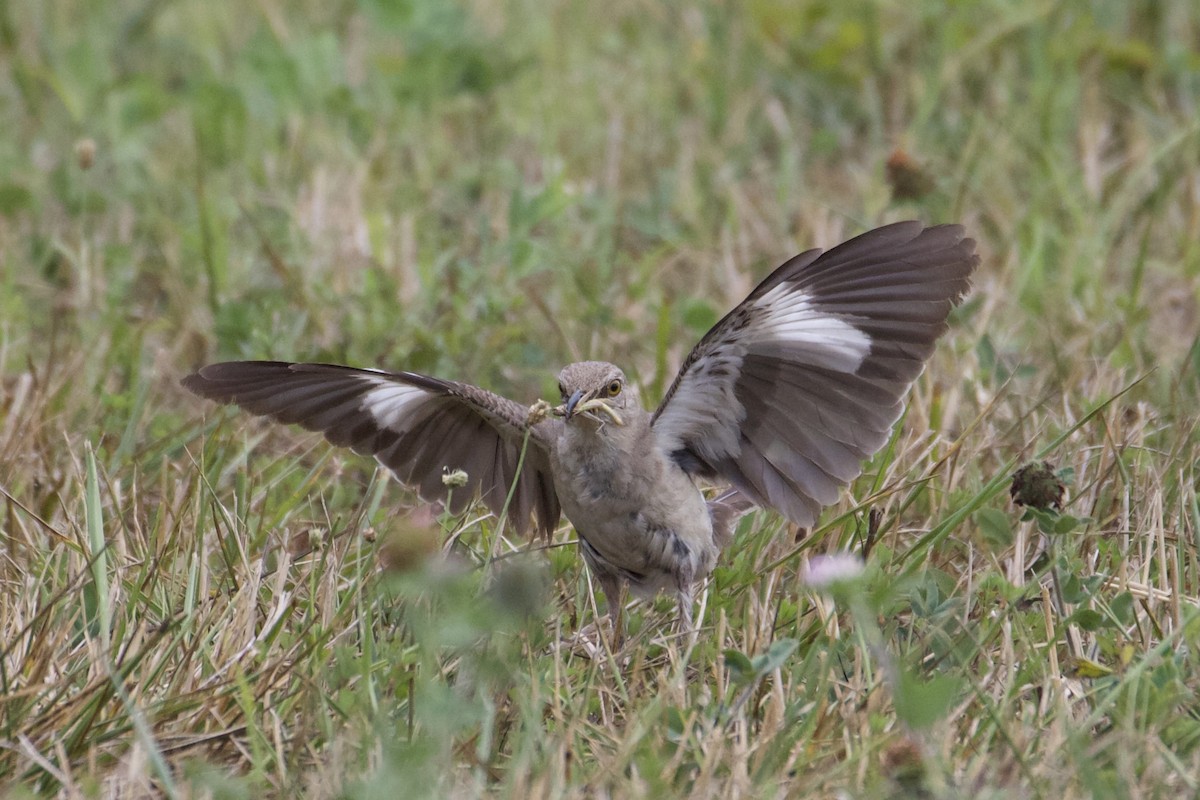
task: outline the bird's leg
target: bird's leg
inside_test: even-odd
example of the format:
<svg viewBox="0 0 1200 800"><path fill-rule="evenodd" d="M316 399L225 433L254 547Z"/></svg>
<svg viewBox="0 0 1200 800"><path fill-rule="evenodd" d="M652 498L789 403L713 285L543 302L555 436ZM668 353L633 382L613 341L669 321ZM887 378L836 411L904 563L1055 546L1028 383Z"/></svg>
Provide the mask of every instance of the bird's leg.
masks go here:
<svg viewBox="0 0 1200 800"><path fill-rule="evenodd" d="M611 649L615 653L621 648L623 637L623 586L619 578L615 576L598 576L602 592L605 596L612 625Z"/></svg>
<svg viewBox="0 0 1200 800"><path fill-rule="evenodd" d="M698 632L694 622L693 611L694 598L690 588L678 591L677 600L679 613L678 622L679 631L685 639L689 650L694 645Z"/></svg>
<svg viewBox="0 0 1200 800"><path fill-rule="evenodd" d="M686 632L692 631L693 627L693 598L690 591L681 591L678 592L677 599L679 614L679 620L681 628Z"/></svg>
<svg viewBox="0 0 1200 800"><path fill-rule="evenodd" d="M698 638L699 630L694 621L693 610L694 597L691 586L685 589L680 589L677 594L679 614L678 624L686 641L686 652L690 653L694 647Z"/></svg>
<svg viewBox="0 0 1200 800"><path fill-rule="evenodd" d="M689 560L683 559L679 565L675 576L676 584L676 594L679 613L679 624L682 632L688 635L690 640L694 640L696 632L693 621L693 602L694 598L693 589L696 577L693 564Z"/></svg>

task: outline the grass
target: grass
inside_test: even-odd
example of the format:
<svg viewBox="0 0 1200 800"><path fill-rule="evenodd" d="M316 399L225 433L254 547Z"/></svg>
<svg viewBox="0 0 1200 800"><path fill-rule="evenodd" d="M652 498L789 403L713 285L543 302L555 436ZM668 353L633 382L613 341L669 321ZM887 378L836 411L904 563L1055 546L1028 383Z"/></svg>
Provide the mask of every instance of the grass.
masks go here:
<svg viewBox="0 0 1200 800"><path fill-rule="evenodd" d="M7 796L336 797L1189 797L1200 791L1200 505L1197 501L1200 230L1200 15L1187 0L969 3L702 2L681 10L648 2L173 2L0 2L0 792ZM482 513L441 521L436 537L404 513L413 498L369 463L302 433L219 412L184 393L177 379L205 361L245 357L329 360L462 377L526 401L551 394L559 365L589 355L619 361L655 399L692 342L769 269L802 248L831 245L876 223L911 217L965 223L984 254L973 295L956 314L891 443L814 530L801 537L768 512L749 517L709 583L695 649L674 637L670 601L632 606L627 665L571 644L599 610L565 523L550 543L516 541ZM1061 514L1022 515L1005 491L1018 464L1046 458L1070 484ZM806 557L869 550L867 576L827 597L800 581ZM449 541L454 560L427 559Z"/></svg>

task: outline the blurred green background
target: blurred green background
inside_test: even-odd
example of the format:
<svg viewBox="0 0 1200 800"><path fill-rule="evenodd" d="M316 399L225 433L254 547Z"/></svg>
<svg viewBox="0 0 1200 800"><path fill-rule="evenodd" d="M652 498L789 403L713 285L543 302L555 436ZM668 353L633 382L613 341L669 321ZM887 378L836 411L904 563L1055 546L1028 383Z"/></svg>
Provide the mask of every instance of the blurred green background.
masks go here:
<svg viewBox="0 0 1200 800"><path fill-rule="evenodd" d="M40 791L111 786L189 794L128 753L205 755L245 781L197 771L195 796L337 795L365 774L376 781L349 794L384 797L397 786L528 797L798 791L906 792L890 713L859 699L879 687L854 641L837 638L800 588L776 520L748 534L717 570L706 638L686 686L656 649L630 676L547 647L591 616L572 550L548 551L555 610L535 633L475 600L477 587L434 576L396 601L375 587L374 524L386 528L401 490L375 480L368 461L335 455L309 437L220 416L177 386L181 376L209 360L268 357L407 369L471 381L524 401L553 394L556 369L583 356L619 361L656 401L691 344L769 270L793 254L902 218L964 223L983 254L974 289L914 393L915 413L849 496L888 489L879 572L922 581L879 601L891 647L957 676L935 717L962 703L928 758L945 760L935 796L1185 796L1196 789L1195 632L1184 625L1200 586L1195 543L1200 241L1200 10L1194 0L757 0L676 4L636 0L408 0L0 0L0 627L0 764ZM1004 466L1066 432L1055 462L1077 475L1061 570L1075 581L1055 626L1008 560L1026 533L1003 500ZM93 638L106 596L130 703L113 699ZM460 693L459 652L503 624L497 669ZM1056 656L1067 641L1120 675L1067 692ZM863 516L849 499L820 536L796 547L859 546ZM310 561L275 561L281 539L324 542ZM487 556L491 522L472 519L460 543ZM644 642L671 614L647 604ZM157 738L137 738L142 707ZM776 687L744 702L769 672ZM752 665L732 679L720 664Z"/></svg>
<svg viewBox="0 0 1200 800"><path fill-rule="evenodd" d="M1092 329L1089 357L1122 359L1117 366L1147 367L1155 341L1126 333L1151 326L1166 292L1185 329L1163 331L1157 343L1186 353L1194 331L1196 108L1200 70L1195 9L1189 2L838 2L658 3L156 2L7 2L0 7L3 77L0 87L0 207L4 269L0 291L8 370L80 339L105 373L140 363L183 371L207 359L251 356L335 359L468 376L502 390L545 386L546 373L573 355L605 355L629 362L643 382L659 390L680 350L764 271L802 248L828 245L880 221L907 217L967 223L986 256L978 286L1004 292L983 302ZM1037 325L1003 325L993 333L1019 351L1045 334ZM77 151L95 146L86 170Z"/></svg>

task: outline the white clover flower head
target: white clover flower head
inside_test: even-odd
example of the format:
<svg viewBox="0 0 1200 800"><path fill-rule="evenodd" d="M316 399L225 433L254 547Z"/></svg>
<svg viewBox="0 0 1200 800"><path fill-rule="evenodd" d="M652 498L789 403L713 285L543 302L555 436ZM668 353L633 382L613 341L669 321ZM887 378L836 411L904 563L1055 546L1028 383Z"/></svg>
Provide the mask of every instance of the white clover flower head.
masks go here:
<svg viewBox="0 0 1200 800"><path fill-rule="evenodd" d="M446 469L442 477L442 481L445 486L455 488L466 486L468 482L468 475L465 471L458 469L451 471Z"/></svg>
<svg viewBox="0 0 1200 800"><path fill-rule="evenodd" d="M866 567L860 557L847 551L833 554L812 556L805 564L802 570L801 578L804 585L816 591L825 592L829 591L837 584L853 581L862 576Z"/></svg>

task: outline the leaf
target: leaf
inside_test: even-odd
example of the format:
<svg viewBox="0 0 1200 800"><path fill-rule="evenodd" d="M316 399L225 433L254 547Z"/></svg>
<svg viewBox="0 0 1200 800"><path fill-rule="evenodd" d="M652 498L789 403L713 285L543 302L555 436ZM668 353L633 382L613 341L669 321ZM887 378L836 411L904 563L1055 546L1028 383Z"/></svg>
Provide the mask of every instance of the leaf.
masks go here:
<svg viewBox="0 0 1200 800"><path fill-rule="evenodd" d="M898 717L911 727L918 730L926 729L946 715L959 693L960 689L960 680L948 675L937 676L926 682L907 672L902 672L896 692L895 706Z"/></svg>
<svg viewBox="0 0 1200 800"><path fill-rule="evenodd" d="M684 732L686 728L686 717L679 708L671 706L666 711L667 736L668 740L677 742L682 740Z"/></svg>
<svg viewBox="0 0 1200 800"><path fill-rule="evenodd" d="M1060 516L1057 511L1049 510L1044 510L1032 507L1027 507L1021 519L1023 521L1035 521L1040 532L1047 534L1051 534L1055 533Z"/></svg>
<svg viewBox="0 0 1200 800"><path fill-rule="evenodd" d="M1058 534L1064 534L1069 533L1081 527L1088 519L1077 517L1070 515L1064 514L1059 516L1053 525L1053 533Z"/></svg>
<svg viewBox="0 0 1200 800"><path fill-rule="evenodd" d="M1084 585L1075 574L1071 574L1061 581L1060 589L1064 603L1074 604L1081 603L1089 598Z"/></svg>
<svg viewBox="0 0 1200 800"><path fill-rule="evenodd" d="M975 522L985 540L996 549L1002 549L1011 545L1013 541L1013 533L1008 514L997 508L981 508L972 516Z"/></svg>
<svg viewBox="0 0 1200 800"><path fill-rule="evenodd" d="M976 355L982 371L986 374L994 371L998 363L996 351L991 338L985 333L979 340L976 346ZM1000 376L1002 381L1004 376Z"/></svg>
<svg viewBox="0 0 1200 800"><path fill-rule="evenodd" d="M723 653L726 665L736 680L743 681L747 680L753 676L755 671L754 666L749 657L739 651L732 649L726 649Z"/></svg>
<svg viewBox="0 0 1200 800"><path fill-rule="evenodd" d="M1070 624L1074 624L1085 630L1090 632L1095 631L1107 626L1108 622L1103 615L1093 609L1087 608L1081 608L1072 613L1066 621Z"/></svg>
<svg viewBox="0 0 1200 800"><path fill-rule="evenodd" d="M92 560L91 567L92 581L84 585L84 605L88 618L88 625L93 635L98 636L104 648L108 648L112 615L109 598L109 583L107 567L107 547L104 532L97 467L94 453L89 443L86 452L85 514L89 556Z"/></svg>
<svg viewBox="0 0 1200 800"><path fill-rule="evenodd" d="M205 82L196 87L192 96L192 115L198 147L205 162L218 167L225 165L239 156L244 150L248 126L248 112L241 93L230 85L213 82Z"/></svg>
<svg viewBox="0 0 1200 800"><path fill-rule="evenodd" d="M755 656L751 659L741 652L733 649L724 650L725 662L735 680L742 682L758 679L781 666L798 646L798 640L788 638L778 640L771 644L766 652Z"/></svg>
<svg viewBox="0 0 1200 800"><path fill-rule="evenodd" d="M1071 676L1080 678L1091 679L1099 678L1108 676L1112 674L1112 669L1096 662L1081 657L1073 659L1069 666L1068 672Z"/></svg>
<svg viewBox="0 0 1200 800"><path fill-rule="evenodd" d="M756 675L760 676L779 668L795 650L799 644L797 640L788 638L775 641L771 644L766 653L756 656L753 660Z"/></svg>
<svg viewBox="0 0 1200 800"><path fill-rule="evenodd" d="M1125 643L1120 648L1118 652L1120 663L1122 668L1128 667L1132 662L1137 653L1135 646L1130 643Z"/></svg>
<svg viewBox="0 0 1200 800"><path fill-rule="evenodd" d="M0 214L9 215L28 209L34 204L31 192L26 187L13 183L0 184Z"/></svg>
<svg viewBox="0 0 1200 800"><path fill-rule="evenodd" d="M1134 602L1132 594L1127 591L1121 593L1114 597L1110 603L1110 609L1114 617L1123 625L1131 625L1134 621L1133 606Z"/></svg>
<svg viewBox="0 0 1200 800"><path fill-rule="evenodd" d="M682 313L682 318L685 325L694 333L701 334L709 330L718 320L718 313L712 304L702 299L693 298L683 302Z"/></svg>

